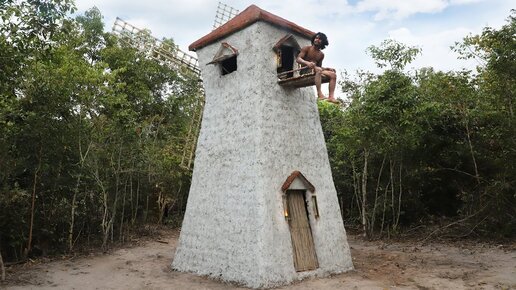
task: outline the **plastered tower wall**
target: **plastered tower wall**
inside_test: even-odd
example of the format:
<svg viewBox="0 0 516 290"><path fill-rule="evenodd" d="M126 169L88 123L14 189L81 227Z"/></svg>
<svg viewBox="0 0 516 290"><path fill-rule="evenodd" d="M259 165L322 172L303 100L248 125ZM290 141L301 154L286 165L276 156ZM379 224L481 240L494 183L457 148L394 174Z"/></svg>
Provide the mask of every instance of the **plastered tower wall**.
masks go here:
<svg viewBox="0 0 516 290"><path fill-rule="evenodd" d="M285 89L276 83L276 58L272 48L279 39L290 33L264 22L258 22L197 51L206 93L206 102L196 154L196 158L190 193L178 247L173 263L175 269L241 283L250 287L269 287L284 284L308 276L336 273L352 269L352 264L332 177L315 99L313 88ZM306 272L295 272L289 226L283 215L283 207L281 185L293 170L299 170L316 187L320 217L315 219L309 198L309 219L319 264L318 270ZM239 49L236 72L222 76L218 65L206 65L218 51L222 40ZM301 46L308 45L310 40L294 35Z"/></svg>

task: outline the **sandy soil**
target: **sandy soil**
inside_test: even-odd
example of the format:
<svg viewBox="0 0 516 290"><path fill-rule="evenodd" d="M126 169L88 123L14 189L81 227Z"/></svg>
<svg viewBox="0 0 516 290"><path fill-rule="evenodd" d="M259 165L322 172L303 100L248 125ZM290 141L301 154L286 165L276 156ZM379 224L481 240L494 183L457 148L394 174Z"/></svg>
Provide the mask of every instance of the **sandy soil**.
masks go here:
<svg viewBox="0 0 516 290"><path fill-rule="evenodd" d="M356 236L348 235L355 267L355 271L324 278L315 278L302 281L277 289L516 289L516 246L499 246L471 243L464 245L455 244L433 243L423 245L412 242L396 242L388 243L380 241L368 242ZM73 258L65 258L53 261L36 261L32 263L9 267L7 273L7 281L0 285L0 288L13 289L245 289L238 286L171 270L170 266L177 242L178 231L167 230L162 232L162 237L140 242L135 246L118 249L106 254L97 254Z"/></svg>

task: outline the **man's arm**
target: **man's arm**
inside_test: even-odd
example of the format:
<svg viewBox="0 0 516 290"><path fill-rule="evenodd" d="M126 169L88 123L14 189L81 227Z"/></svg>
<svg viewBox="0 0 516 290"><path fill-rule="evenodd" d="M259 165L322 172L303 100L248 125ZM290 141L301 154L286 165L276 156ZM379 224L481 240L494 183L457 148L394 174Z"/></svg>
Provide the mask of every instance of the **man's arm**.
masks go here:
<svg viewBox="0 0 516 290"><path fill-rule="evenodd" d="M322 70L327 70L331 71L336 72L336 70L332 68L326 67L322 67L322 62L324 58L324 54L322 54L322 56L320 60L320 61L317 62L317 66L320 67L321 67Z"/></svg>

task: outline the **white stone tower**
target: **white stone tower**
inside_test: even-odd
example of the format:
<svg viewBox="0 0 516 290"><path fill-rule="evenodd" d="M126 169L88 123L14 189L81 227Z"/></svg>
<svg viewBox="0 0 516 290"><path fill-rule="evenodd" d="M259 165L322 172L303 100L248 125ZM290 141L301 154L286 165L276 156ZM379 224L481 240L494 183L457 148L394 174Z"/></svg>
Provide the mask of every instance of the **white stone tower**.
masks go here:
<svg viewBox="0 0 516 290"><path fill-rule="evenodd" d="M177 250L172 265L175 270L190 272L239 283L253 288L278 286L310 276L323 276L353 269L352 262L333 181L313 88L295 88L296 84L307 78L293 76L293 80L278 80L278 73L293 69L295 56L302 46L309 45L313 32L252 5L228 22L192 44L189 48L198 54L206 96L206 101L197 149L191 187Z"/></svg>

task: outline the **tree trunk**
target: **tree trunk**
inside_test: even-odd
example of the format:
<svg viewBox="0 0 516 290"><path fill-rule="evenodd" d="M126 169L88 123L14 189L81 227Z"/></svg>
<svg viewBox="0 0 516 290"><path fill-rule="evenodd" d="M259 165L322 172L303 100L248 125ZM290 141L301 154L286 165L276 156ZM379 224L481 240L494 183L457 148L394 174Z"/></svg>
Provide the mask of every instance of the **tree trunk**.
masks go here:
<svg viewBox="0 0 516 290"><path fill-rule="evenodd" d="M79 192L79 189L83 173L84 163L92 145L92 141L89 143L85 153L83 155L82 149L81 142L79 139L79 143L80 165L79 172L73 194L71 208L71 215L69 227L69 233L68 240L69 252L72 252L74 243L73 239L75 222L75 213L77 206L77 196Z"/></svg>
<svg viewBox="0 0 516 290"><path fill-rule="evenodd" d="M146 223L147 221L149 205L149 195L151 191L152 190L147 190L146 195L145 212L144 210L143 222ZM153 188L151 174L151 166L149 163L148 168L148 173L147 171L148 177L148 184L150 188Z"/></svg>
<svg viewBox="0 0 516 290"><path fill-rule="evenodd" d="M368 231L367 226L367 208L366 210L367 204L367 188L368 166L368 157L369 153L367 149L365 149L364 152L364 164L362 178L362 224L365 238L367 235Z"/></svg>
<svg viewBox="0 0 516 290"><path fill-rule="evenodd" d="M128 178L126 178L124 186L123 196L122 207L121 218L120 227L119 238L119 242L123 242L124 241L123 236L124 223L125 207L126 200L127 186Z"/></svg>
<svg viewBox="0 0 516 290"><path fill-rule="evenodd" d="M107 192L104 194L105 198L104 202L105 208L103 222L104 227L103 240L102 248L105 249L107 245L107 241L111 233L111 241L113 241L113 230L114 222L116 217L118 200L119 194L119 188L121 167L122 145L120 142L119 153L117 159L117 163L116 168L113 168L115 179L115 195L112 207L111 215L108 220L109 211L107 198ZM113 162L111 166L113 167Z"/></svg>
<svg viewBox="0 0 516 290"><path fill-rule="evenodd" d="M136 201L135 208L132 219L132 224L133 226L137 218L138 210L139 206L139 202L140 184L140 179L138 174L137 176L137 180L136 197Z"/></svg>
<svg viewBox="0 0 516 290"><path fill-rule="evenodd" d="M162 224L164 215L164 211L166 204L166 200L160 189L159 188L157 203L159 212L158 215L158 224Z"/></svg>
<svg viewBox="0 0 516 290"><path fill-rule="evenodd" d="M466 120L465 129L466 129L468 144L470 151L473 163L474 164L475 176L478 184L480 184L480 177L476 160L472 144L470 135L469 125L469 121Z"/></svg>
<svg viewBox="0 0 516 290"><path fill-rule="evenodd" d="M385 224L385 216L387 205L387 200L388 190L390 186L390 179L386 186L384 191L383 206L382 217L382 221L380 231L380 236L382 236Z"/></svg>
<svg viewBox="0 0 516 290"><path fill-rule="evenodd" d="M97 159L95 162L95 168L93 176L95 180L101 191L102 197L103 214L102 216L101 227L103 235L102 241L103 241L102 245L102 249L106 250L105 249L105 247L107 243L107 239L109 235L109 231L110 227L108 220L109 214L108 199L108 195L107 190L104 184L100 175L98 161Z"/></svg>
<svg viewBox="0 0 516 290"><path fill-rule="evenodd" d="M400 159L399 172L399 187L398 204L397 213L395 223L395 230L399 224L399 221L401 213L402 192L403 187L402 186L402 162Z"/></svg>
<svg viewBox="0 0 516 290"><path fill-rule="evenodd" d="M395 212L395 197L394 199L395 193L395 184L394 177L395 163L394 161L390 161L390 173L391 193L391 212L392 214L391 227L394 227L394 223L396 215Z"/></svg>
<svg viewBox="0 0 516 290"><path fill-rule="evenodd" d="M132 224L134 223L133 219L134 207L134 201L133 192L134 194L133 185L133 172L132 170L129 176L129 183L130 201L130 207L129 220L131 223ZM134 163L132 167L134 168Z"/></svg>
<svg viewBox="0 0 516 290"><path fill-rule="evenodd" d="M378 193L380 185L381 179L382 174L386 158L386 156L384 156L381 167L380 168L377 180L377 183L375 191L375 196L373 209L371 219L370 233L371 237L373 235L376 217L376 213L378 202Z"/></svg>
<svg viewBox="0 0 516 290"><path fill-rule="evenodd" d="M509 99L509 106L508 104L509 111L511 118L510 117L509 122L514 116L513 108L512 99L509 95L508 101Z"/></svg>
<svg viewBox="0 0 516 290"><path fill-rule="evenodd" d="M33 225L34 223L35 207L36 191L37 187L37 183L39 172L41 168L42 158L42 146L40 143L40 146L38 156L38 164L36 169L34 173L33 181L33 185L31 203L31 214L30 219L29 234L27 247L25 252L25 256L29 253L32 247Z"/></svg>
<svg viewBox="0 0 516 290"><path fill-rule="evenodd" d="M0 251L0 270L1 274L0 281L5 281L5 268L3 260L3 259Z"/></svg>
<svg viewBox="0 0 516 290"><path fill-rule="evenodd" d="M68 246L69 250L68 248L69 253L71 253L73 249L73 236L74 232L75 214L76 205L77 193L78 195L77 190L75 190L73 195L71 207L71 214L69 227ZM79 176L77 182L79 185L81 177ZM78 185L77 184L76 188L78 187Z"/></svg>
<svg viewBox="0 0 516 290"><path fill-rule="evenodd" d="M101 224L103 233L103 238L102 249L106 250L105 249L107 243L107 239L109 234L109 228L108 217L109 213L107 192L104 188L102 188L103 204L104 208L103 211L103 215Z"/></svg>
<svg viewBox="0 0 516 290"><path fill-rule="evenodd" d="M354 161L351 162L352 168L353 186L354 192L354 196L356 199L357 211L358 209L359 217L363 216L362 215L361 202L360 194L360 190L359 179Z"/></svg>

